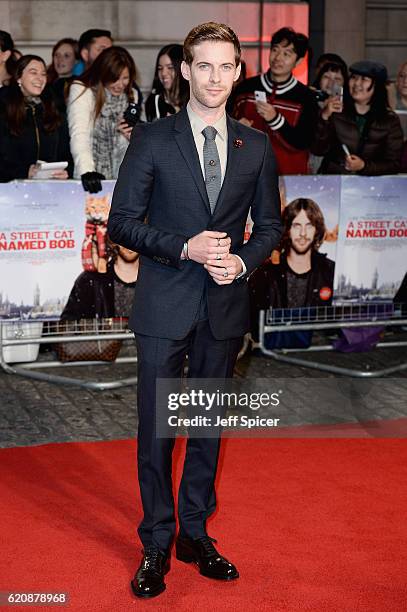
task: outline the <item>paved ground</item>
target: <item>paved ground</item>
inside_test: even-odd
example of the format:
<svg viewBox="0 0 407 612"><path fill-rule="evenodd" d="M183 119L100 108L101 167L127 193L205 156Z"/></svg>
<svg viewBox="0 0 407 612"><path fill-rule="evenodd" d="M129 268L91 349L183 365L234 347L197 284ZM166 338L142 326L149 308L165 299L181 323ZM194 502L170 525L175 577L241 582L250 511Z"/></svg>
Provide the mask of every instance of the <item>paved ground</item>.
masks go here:
<svg viewBox="0 0 407 612"><path fill-rule="evenodd" d="M19 376L5 374L2 370L0 376L0 447L24 446L54 442L118 439L135 437L137 429L135 386L127 387L112 391L94 391L30 380ZM407 417L407 369L390 377L360 381L346 377L340 377L313 369L279 363L269 358L247 354L237 363L236 376L250 389L256 389L256 379L279 380L289 388L291 394L287 402L286 425L295 425L368 420L373 419L394 419ZM365 370L384 368L407 360L407 349L403 348L377 349L369 353L345 355L332 352L307 354L304 358ZM70 376L101 380L130 377L135 375L135 364L114 365L73 368L68 369ZM336 392L337 399L339 391L347 400L347 407L342 410L338 403L328 402L328 409L322 400L326 384ZM387 340L407 340L407 334L390 332ZM124 347L124 352L132 353L133 347ZM50 359L50 354L44 354L41 359Z"/></svg>

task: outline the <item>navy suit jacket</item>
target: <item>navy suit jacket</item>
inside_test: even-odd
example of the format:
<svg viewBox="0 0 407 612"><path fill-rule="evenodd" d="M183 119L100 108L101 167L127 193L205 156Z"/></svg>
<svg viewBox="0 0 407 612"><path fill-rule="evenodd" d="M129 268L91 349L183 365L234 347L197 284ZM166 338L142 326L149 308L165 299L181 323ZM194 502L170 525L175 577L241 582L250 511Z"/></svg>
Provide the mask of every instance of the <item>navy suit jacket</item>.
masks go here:
<svg viewBox="0 0 407 612"><path fill-rule="evenodd" d="M265 134L245 126L228 117L228 155L226 172L215 210L211 213L199 159L186 109L180 113L148 124L139 124L134 128L129 146L121 167L113 196L107 231L112 241L140 253L140 266L130 326L136 333L163 338L183 339L193 327L203 294L207 296L208 318L214 338L224 339L242 336L249 328L249 294L246 280L248 275L267 258L278 243L281 234L279 189L275 161L268 138ZM228 285L219 286L212 279L202 265L192 261L181 261L180 257L184 241L205 230L225 231L231 239L231 252L242 257L247 269L246 279L239 279ZM249 209L254 225L250 240L244 245L244 232Z"/></svg>

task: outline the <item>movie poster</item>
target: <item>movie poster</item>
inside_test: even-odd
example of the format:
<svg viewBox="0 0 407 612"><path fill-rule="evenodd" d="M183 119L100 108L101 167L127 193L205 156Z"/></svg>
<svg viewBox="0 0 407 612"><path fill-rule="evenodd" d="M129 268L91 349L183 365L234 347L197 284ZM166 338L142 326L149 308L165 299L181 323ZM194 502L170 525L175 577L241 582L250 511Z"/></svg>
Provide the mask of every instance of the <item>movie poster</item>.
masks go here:
<svg viewBox="0 0 407 612"><path fill-rule="evenodd" d="M331 260L335 261L338 235L339 211L340 205L341 183L341 177L337 176L317 176L290 176L280 177L279 186L282 210L295 199L302 198L307 198L311 199L320 207L325 221L326 229L325 239L319 248L319 252L327 255ZM252 219L249 215L245 231L245 241L249 240L253 225Z"/></svg>
<svg viewBox="0 0 407 612"><path fill-rule="evenodd" d="M0 318L57 318L61 313L77 276L89 265L89 242L106 220L115 181L103 181L103 192L93 195L84 191L81 183L76 181L19 181L1 185L0 204L2 213L0 219Z"/></svg>
<svg viewBox="0 0 407 612"><path fill-rule="evenodd" d="M310 313L309 307L316 308L328 306L332 303L333 294L340 199L340 176L310 176L286 176L280 178L280 190L283 230L282 239L267 261L253 274L250 280L252 335L257 338L257 324L260 310L272 307L274 320L280 322L290 321L294 317L308 317ZM310 345L313 332L270 332L264 340L267 349L282 348L304 348Z"/></svg>
<svg viewBox="0 0 407 612"><path fill-rule="evenodd" d="M95 248L103 250L108 212L115 181L104 181L102 192L93 195L84 191L79 181L19 181L1 185L0 194L0 318L57 318L61 314L75 279L84 270L96 269L103 273L103 253L95 253ZM405 177L290 176L281 178L280 189L283 207L298 198L310 198L321 208L327 232L318 252L327 256L335 264L334 296L336 302L348 301L389 300L393 298L407 271L407 209L404 195L407 183ZM246 240L250 235L250 219L246 228Z"/></svg>
<svg viewBox="0 0 407 612"><path fill-rule="evenodd" d="M335 302L392 301L407 271L407 213L406 196L407 180L403 177L350 177L342 177L342 187L337 259L335 274L334 289Z"/></svg>
<svg viewBox="0 0 407 612"><path fill-rule="evenodd" d="M307 198L311 199L318 205L322 212L325 221L326 231L325 239L319 248L319 252L325 254L332 260L336 261L336 252L338 233L339 213L341 189L341 176L313 175L303 176L288 176L280 178L280 194L282 205L282 209L296 199L301 198Z"/></svg>

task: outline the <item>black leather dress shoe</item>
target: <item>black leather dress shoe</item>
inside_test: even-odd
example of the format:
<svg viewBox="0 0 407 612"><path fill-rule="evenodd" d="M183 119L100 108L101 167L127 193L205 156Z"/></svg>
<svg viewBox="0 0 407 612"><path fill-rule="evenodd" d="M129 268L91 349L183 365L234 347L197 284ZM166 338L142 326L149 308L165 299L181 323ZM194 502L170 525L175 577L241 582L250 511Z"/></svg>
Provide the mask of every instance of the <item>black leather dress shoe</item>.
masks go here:
<svg viewBox="0 0 407 612"><path fill-rule="evenodd" d="M210 578L222 580L232 580L238 578L239 574L235 566L222 556L218 552L212 543L217 541L208 536L204 536L194 539L178 536L176 543L176 558L181 561L188 563L195 562L198 566L201 574Z"/></svg>
<svg viewBox="0 0 407 612"><path fill-rule="evenodd" d="M137 597L146 598L155 597L164 591L166 587L164 580L164 575L170 570L169 556L163 554L157 547L146 547L143 552L143 558L134 578L131 582L131 587L133 592Z"/></svg>

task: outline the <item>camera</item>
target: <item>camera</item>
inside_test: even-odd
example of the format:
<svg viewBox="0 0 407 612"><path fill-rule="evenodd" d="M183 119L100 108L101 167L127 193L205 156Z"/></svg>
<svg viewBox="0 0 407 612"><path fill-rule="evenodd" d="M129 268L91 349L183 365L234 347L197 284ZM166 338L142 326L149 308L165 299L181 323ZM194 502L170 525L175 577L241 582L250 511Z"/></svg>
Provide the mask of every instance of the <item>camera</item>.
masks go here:
<svg viewBox="0 0 407 612"><path fill-rule="evenodd" d="M314 95L317 102L323 102L329 98L330 96L330 94L325 91L321 90L314 90Z"/></svg>
<svg viewBox="0 0 407 612"><path fill-rule="evenodd" d="M131 102L126 109L123 114L123 118L129 127L134 127L140 120L141 110L141 106L139 103Z"/></svg>

